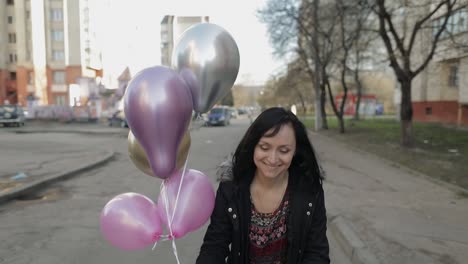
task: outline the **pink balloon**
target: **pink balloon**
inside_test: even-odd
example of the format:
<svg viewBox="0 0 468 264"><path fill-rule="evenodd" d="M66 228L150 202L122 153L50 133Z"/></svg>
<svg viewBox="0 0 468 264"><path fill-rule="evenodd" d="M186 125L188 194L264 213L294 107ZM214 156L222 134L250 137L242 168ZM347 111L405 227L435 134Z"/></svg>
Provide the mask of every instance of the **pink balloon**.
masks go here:
<svg viewBox="0 0 468 264"><path fill-rule="evenodd" d="M204 225L210 217L214 208L215 194L213 187L208 177L200 171L190 169L185 171L184 179L181 187L176 210L172 224L172 233L175 238L180 238ZM172 217L177 194L181 179L183 170L180 170L164 181L168 204L169 217ZM164 193L162 191L159 196L157 205L162 223L168 227L168 223L165 205Z"/></svg>
<svg viewBox="0 0 468 264"><path fill-rule="evenodd" d="M135 250L144 248L158 241L162 233L162 227L156 205L146 196L136 193L124 193L115 197L106 204L101 213L100 220L101 230L105 238L114 246L126 250Z"/></svg>
<svg viewBox="0 0 468 264"><path fill-rule="evenodd" d="M130 128L133 134L143 148L147 156L152 170L155 176L164 179L168 177L176 170L177 156L177 151L181 141L189 126L192 114L193 104L190 89L185 82L175 70L162 66L155 66L140 71L129 83L124 98L124 111Z"/></svg>

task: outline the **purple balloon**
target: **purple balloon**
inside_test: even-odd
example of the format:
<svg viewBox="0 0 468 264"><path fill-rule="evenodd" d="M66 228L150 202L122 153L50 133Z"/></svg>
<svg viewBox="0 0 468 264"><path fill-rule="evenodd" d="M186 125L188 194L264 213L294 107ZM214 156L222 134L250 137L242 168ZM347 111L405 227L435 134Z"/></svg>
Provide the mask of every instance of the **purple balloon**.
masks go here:
<svg viewBox="0 0 468 264"><path fill-rule="evenodd" d="M105 238L114 246L126 250L135 250L144 248L158 241L163 231L156 205L150 199L143 195L136 193L124 193L115 197L106 204L101 213L100 220L101 231Z"/></svg>
<svg viewBox="0 0 468 264"><path fill-rule="evenodd" d="M188 233L197 229L204 225L208 220L214 208L215 198L215 193L212 184L206 175L199 171L190 169L185 171L184 179L181 187L176 210L172 223L172 233L175 238L179 238L184 236ZM164 182L167 196L169 217L172 217L177 194L181 180L183 170L179 170ZM157 206L161 221L168 228L168 222L163 191L159 196Z"/></svg>
<svg viewBox="0 0 468 264"><path fill-rule="evenodd" d="M135 137L144 149L147 156L154 175L163 179L169 177L176 167L177 151L179 145L189 125L192 113L193 106L191 93L184 80L179 76L177 72L167 67L161 66L157 66L145 69L138 73L129 83L125 94L124 105L124 110L129 126Z"/></svg>

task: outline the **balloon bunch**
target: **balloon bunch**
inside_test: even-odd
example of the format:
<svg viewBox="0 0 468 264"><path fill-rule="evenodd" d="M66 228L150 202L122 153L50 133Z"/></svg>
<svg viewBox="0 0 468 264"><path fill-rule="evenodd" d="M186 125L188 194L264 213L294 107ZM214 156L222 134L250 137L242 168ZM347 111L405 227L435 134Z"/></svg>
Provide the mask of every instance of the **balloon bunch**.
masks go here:
<svg viewBox="0 0 468 264"><path fill-rule="evenodd" d="M193 112L203 113L211 109L215 103L227 94L233 85L239 70L239 51L233 38L226 30L214 24L204 23L192 26L183 33L173 51L172 68L161 66L147 68L138 73L129 83L124 98L124 110L130 129L128 137L128 150L130 158L137 168L147 175L162 179L160 195L156 203L146 196L136 193L124 193L116 196L105 205L100 218L101 230L105 238L114 246L127 250L141 249L153 244L164 238L172 239L174 252L179 263L174 240L183 236L199 228L207 222L214 207L215 196L212 184L206 175L199 171L186 168L191 142L189 126ZM169 235L163 235L163 226L168 230Z"/></svg>

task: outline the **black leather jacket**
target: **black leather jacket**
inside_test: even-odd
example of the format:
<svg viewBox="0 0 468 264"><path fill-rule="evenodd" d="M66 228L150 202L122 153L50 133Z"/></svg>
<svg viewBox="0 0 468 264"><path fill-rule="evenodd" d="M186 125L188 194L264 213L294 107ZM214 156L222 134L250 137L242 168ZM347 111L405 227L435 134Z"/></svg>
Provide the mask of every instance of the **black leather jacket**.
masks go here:
<svg viewBox="0 0 468 264"><path fill-rule="evenodd" d="M216 197L215 207L211 217L211 221L206 232L196 264L219 264L223 263L238 264L249 264L249 226L251 213L250 192L250 182L237 184L230 181L220 182ZM323 188L321 182L313 185L305 184L301 179L300 175L295 175L290 172L289 183L291 205L288 220L288 241L287 264L313 264L330 263L329 254L329 246L326 234L326 223L327 223Z"/></svg>

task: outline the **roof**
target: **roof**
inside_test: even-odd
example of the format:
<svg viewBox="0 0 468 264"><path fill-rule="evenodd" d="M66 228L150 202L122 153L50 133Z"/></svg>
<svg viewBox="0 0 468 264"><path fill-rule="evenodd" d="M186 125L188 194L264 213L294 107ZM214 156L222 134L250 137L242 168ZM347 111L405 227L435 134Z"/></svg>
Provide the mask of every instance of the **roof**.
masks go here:
<svg viewBox="0 0 468 264"><path fill-rule="evenodd" d="M131 74L129 68L130 67L126 67L123 72L122 72L118 78L119 81L127 81L131 80L132 76L131 78Z"/></svg>

